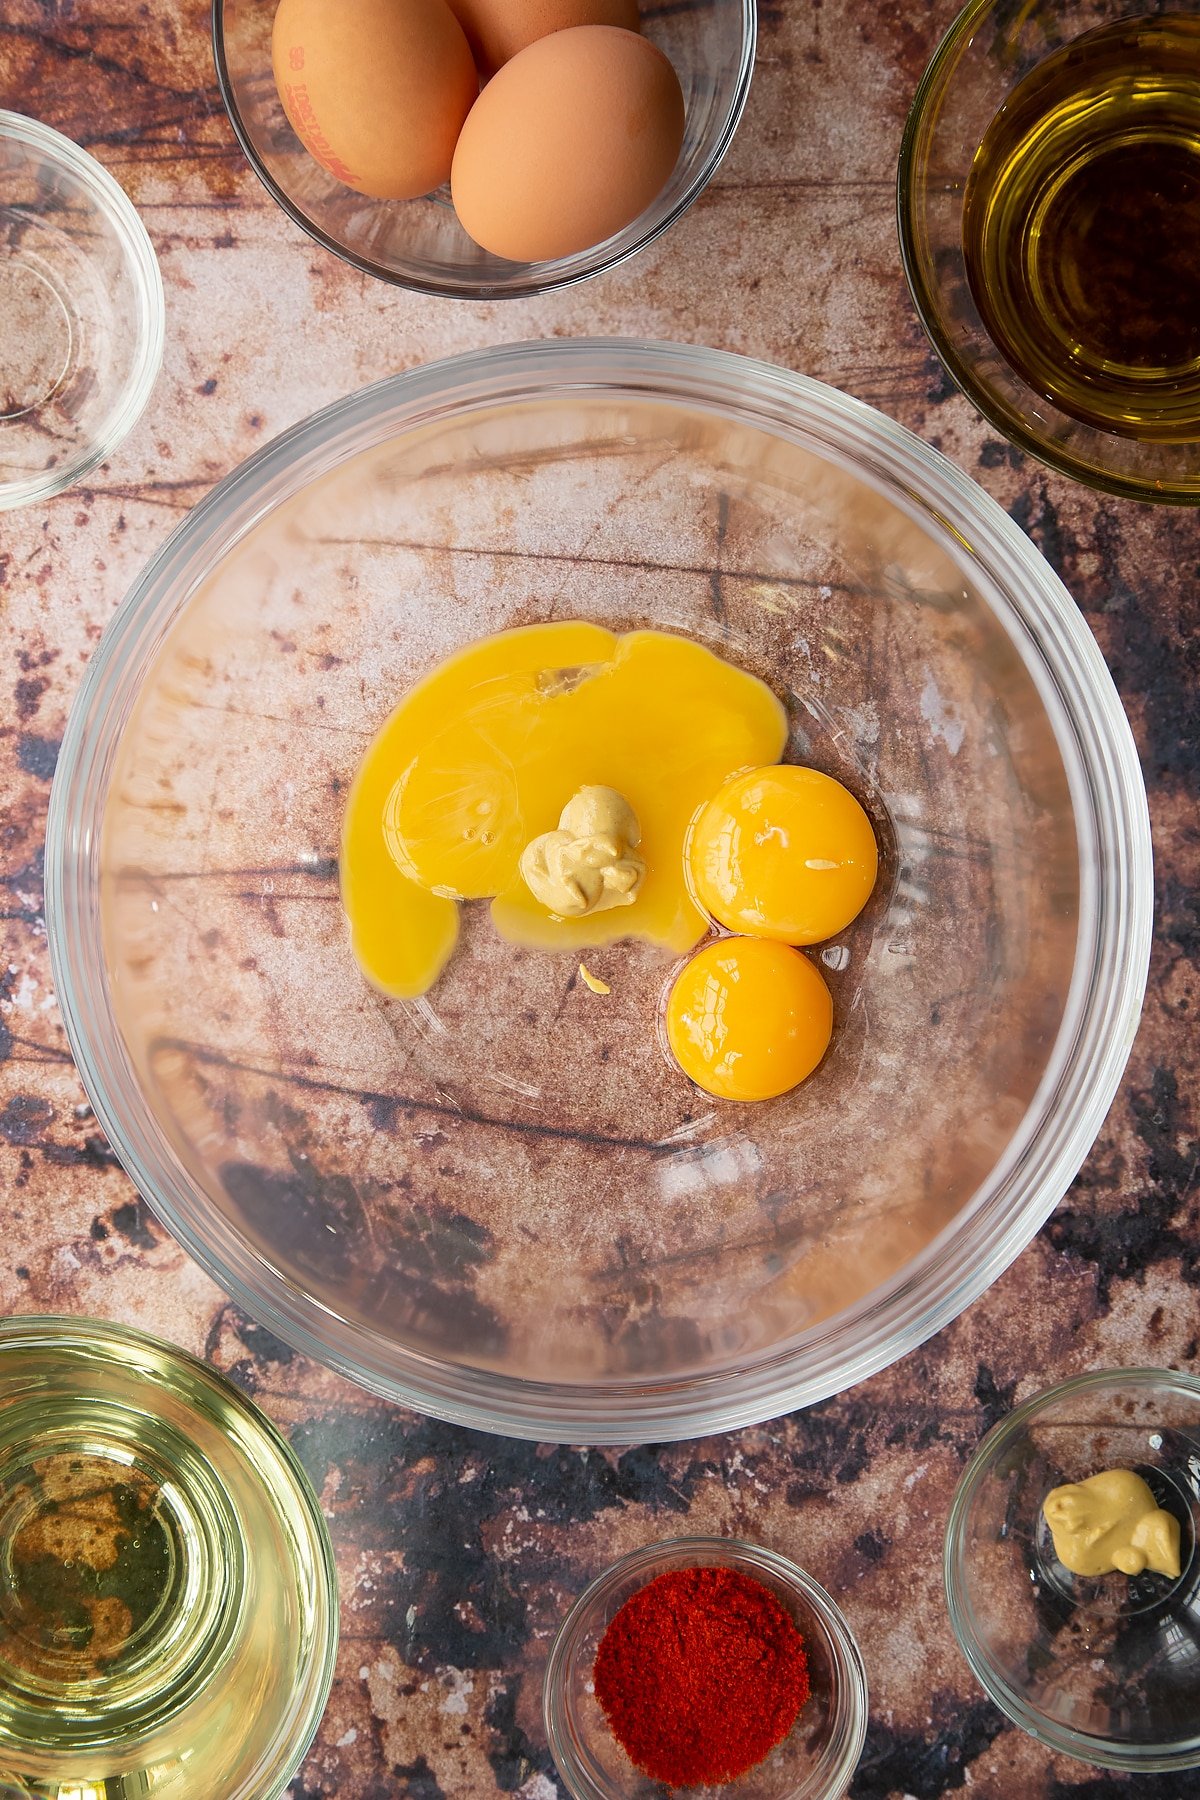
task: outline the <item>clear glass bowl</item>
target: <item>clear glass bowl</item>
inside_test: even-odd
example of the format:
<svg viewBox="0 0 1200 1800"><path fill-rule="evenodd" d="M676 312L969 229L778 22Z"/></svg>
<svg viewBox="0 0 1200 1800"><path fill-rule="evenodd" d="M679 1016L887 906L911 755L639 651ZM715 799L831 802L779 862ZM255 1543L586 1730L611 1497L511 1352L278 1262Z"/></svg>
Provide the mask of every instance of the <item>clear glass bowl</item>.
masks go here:
<svg viewBox="0 0 1200 1800"><path fill-rule="evenodd" d="M645 12L643 33L668 55L680 80L685 102L685 129L681 153L667 185L651 207L624 230L592 249L538 263L517 263L487 253L470 239L458 222L446 187L418 201L372 200L347 189L307 154L286 118L275 87L271 59L271 31L277 0L213 0L213 38L218 81L229 116L247 158L275 202L319 243L355 267L388 282L428 294L475 299L524 297L562 288L617 266L663 234L704 190L733 139L749 94L757 32L756 0L690 0Z"/></svg>
<svg viewBox="0 0 1200 1800"><path fill-rule="evenodd" d="M248 461L199 506L145 570L90 661L64 737L47 830L48 931L63 1014L88 1092L117 1152L162 1219L241 1304L292 1343L418 1409L515 1435L594 1443L682 1438L763 1419L852 1385L939 1329L1006 1267L1068 1187L1113 1097L1139 1017L1151 925L1151 853L1144 790L1127 722L1095 641L1059 581L1017 527L962 473L889 420L817 383L740 358L679 346L577 341L506 347L439 363L370 388L320 413ZM613 991L601 1001L577 977L577 956L516 955L471 906L450 968L421 1002L386 1001L363 984L350 953L336 877L345 796L364 748L401 693L447 653L501 627L571 616L680 630L764 677L790 708L790 753L848 781L873 814L884 853L880 883L859 921L820 953L835 998L835 1043L817 1075L783 1099L749 1107L706 1101L666 1062L654 1026L671 958L632 941L588 960Z"/></svg>
<svg viewBox="0 0 1200 1800"><path fill-rule="evenodd" d="M237 1388L187 1354L142 1333L96 1320L17 1316L0 1322L0 1794L18 1800L155 1795L165 1800L279 1800L316 1731L330 1689L338 1636L337 1577L327 1527L312 1487L286 1442Z"/></svg>
<svg viewBox="0 0 1200 1800"><path fill-rule="evenodd" d="M129 198L101 165L56 131L21 115L0 110L0 511L48 499L77 482L115 449L139 418L157 377L163 351L164 303L160 271L148 236Z"/></svg>
<svg viewBox="0 0 1200 1800"><path fill-rule="evenodd" d="M1194 504L1200 500L1200 439L1189 443L1143 443L1097 428L1071 416L1026 383L989 338L969 286L962 244L963 202L973 159L989 124L1016 87L1044 57L1084 32L1134 14L1196 14L1200 0L1040 0L1040 4L1014 6L1010 0L970 0L942 40L918 88L904 133L898 172L899 235L905 270L920 319L948 373L980 412L1012 442L1057 469L1096 488L1138 499Z"/></svg>
<svg viewBox="0 0 1200 1800"><path fill-rule="evenodd" d="M868 1714L867 1678L859 1649L838 1607L813 1579L784 1556L748 1543L716 1538L676 1538L629 1553L597 1578L575 1602L555 1637L545 1673L543 1696L546 1730L556 1766L573 1800L666 1800L669 1790L635 1768L612 1734L592 1690L592 1673L600 1640L613 1616L630 1596L657 1575L698 1566L736 1569L765 1585L789 1612L804 1639L811 1693L791 1734L759 1765L731 1784L687 1790L690 1794L738 1795L740 1800L841 1800L864 1748Z"/></svg>
<svg viewBox="0 0 1200 1800"><path fill-rule="evenodd" d="M1021 1406L985 1437L962 1478L951 1511L945 1543L945 1581L952 1625L976 1677L1007 1717L1050 1748L1098 1766L1142 1773L1200 1767L1200 1380L1172 1370L1095 1371L1051 1388ZM1041 1509L1049 1490L1111 1468L1134 1469L1148 1481L1160 1506L1175 1513L1181 1524L1181 1577L1176 1581L1154 1574L1078 1578L1059 1564Z"/></svg>

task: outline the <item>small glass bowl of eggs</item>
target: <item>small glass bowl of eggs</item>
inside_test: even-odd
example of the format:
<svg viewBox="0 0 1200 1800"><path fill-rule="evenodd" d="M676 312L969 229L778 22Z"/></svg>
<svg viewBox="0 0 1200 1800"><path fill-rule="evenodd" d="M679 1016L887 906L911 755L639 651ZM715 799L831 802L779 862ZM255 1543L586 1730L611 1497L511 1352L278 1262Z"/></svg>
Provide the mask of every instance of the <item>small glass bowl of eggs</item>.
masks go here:
<svg viewBox="0 0 1200 1800"><path fill-rule="evenodd" d="M310 0L213 0L214 51L223 100L245 153L273 199L313 238L358 269L413 291L465 298L526 297L575 283L620 264L664 232L703 191L732 140L747 99L757 37L755 0L689 0L678 8L621 0L347 0L332 9Z"/></svg>

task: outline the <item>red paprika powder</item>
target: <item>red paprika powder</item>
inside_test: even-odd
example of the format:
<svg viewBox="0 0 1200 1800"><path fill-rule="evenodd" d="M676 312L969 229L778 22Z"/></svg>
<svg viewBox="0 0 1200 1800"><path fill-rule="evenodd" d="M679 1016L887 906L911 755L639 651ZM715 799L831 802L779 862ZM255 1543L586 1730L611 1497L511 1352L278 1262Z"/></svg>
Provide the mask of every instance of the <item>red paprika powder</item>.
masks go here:
<svg viewBox="0 0 1200 1800"><path fill-rule="evenodd" d="M739 1571L722 1567L697 1567L662 1574L634 1593L618 1610L603 1635L594 1666L594 1691L612 1732L636 1766L670 1788L729 1782L759 1762L789 1733L810 1692L802 1634L777 1598L763 1584Z"/></svg>

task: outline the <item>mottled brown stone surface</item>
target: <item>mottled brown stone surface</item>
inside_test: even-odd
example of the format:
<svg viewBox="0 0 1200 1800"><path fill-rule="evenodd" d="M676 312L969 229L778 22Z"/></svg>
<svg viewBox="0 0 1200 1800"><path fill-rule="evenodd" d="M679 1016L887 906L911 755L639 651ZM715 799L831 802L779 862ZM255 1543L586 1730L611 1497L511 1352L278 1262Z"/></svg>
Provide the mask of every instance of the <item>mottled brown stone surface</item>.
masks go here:
<svg viewBox="0 0 1200 1800"><path fill-rule="evenodd" d="M801 0L765 6L756 83L739 139L707 195L663 241L615 274L545 301L479 306L410 297L356 275L312 245L272 207L237 151L217 96L201 1L7 0L0 14L0 104L40 116L93 150L138 203L160 253L168 297L166 366L141 426L90 482L42 510L0 517L0 1191L5 1196L0 1309L103 1313L172 1337L232 1373L290 1433L324 1497L339 1553L345 1635L332 1702L293 1799L520 1795L549 1800L555 1790L540 1719L540 1673L556 1620L585 1581L622 1550L679 1531L741 1533L794 1556L838 1595L862 1644L873 1685L873 1721L855 1800L932 1800L961 1790L991 1800L1108 1800L1127 1791L1158 1800L1200 1797L1200 1778L1176 1775L1125 1782L1053 1757L1004 1723L977 1690L951 1636L940 1591L941 1532L952 1487L980 1433L1016 1399L1081 1368L1148 1362L1195 1368L1200 1324L1195 1013L1200 976L1197 824L1200 519L1095 497L1011 453L942 379L908 305L894 240L893 173L905 105L953 5L867 0ZM1082 1175L1042 1235L982 1301L912 1358L837 1400L757 1430L662 1450L572 1452L494 1440L416 1418L372 1400L287 1350L234 1311L149 1216L99 1134L70 1061L51 988L41 904L42 842L50 775L78 674L129 582L189 506L245 455L289 424L356 385L429 358L495 341L587 331L677 337L759 355L842 386L923 434L983 482L1058 568L1090 620L1129 707L1149 783L1157 853L1158 929L1145 1017L1120 1097Z"/></svg>

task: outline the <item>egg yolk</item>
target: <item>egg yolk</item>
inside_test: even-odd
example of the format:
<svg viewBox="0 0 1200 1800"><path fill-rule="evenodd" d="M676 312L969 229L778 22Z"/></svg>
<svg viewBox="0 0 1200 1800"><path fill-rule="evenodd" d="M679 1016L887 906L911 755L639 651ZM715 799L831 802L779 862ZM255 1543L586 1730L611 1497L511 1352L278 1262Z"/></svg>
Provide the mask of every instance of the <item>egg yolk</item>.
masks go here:
<svg viewBox="0 0 1200 1800"><path fill-rule="evenodd" d="M840 782L815 770L790 764L754 769L730 780L711 800L696 821L688 849L695 894L710 916L731 930L796 945L819 943L843 930L862 910L875 884L878 862L877 844L869 818L855 797Z"/></svg>
<svg viewBox="0 0 1200 1800"><path fill-rule="evenodd" d="M523 627L486 638L446 660L404 697L370 745L350 792L343 833L340 882L356 957L367 979L388 994L411 998L431 988L455 948L460 901L492 897L491 916L499 935L517 945L579 951L632 935L682 954L703 938L708 924L690 889L685 851L688 828L697 811L735 772L780 756L788 733L785 710L766 685L692 641L664 632L640 631L620 636L583 621ZM637 814L645 873L633 904L572 919L557 917L536 900L519 874L520 854L533 839L556 828L565 803L589 784L613 788Z"/></svg>
<svg viewBox="0 0 1200 1800"><path fill-rule="evenodd" d="M759 1102L786 1093L813 1072L826 1052L832 1032L833 1010L829 991L819 972L805 956L784 944L761 938L721 938L698 951L675 979L668 996L665 1021L669 1048L684 1074L717 1099Z"/></svg>

